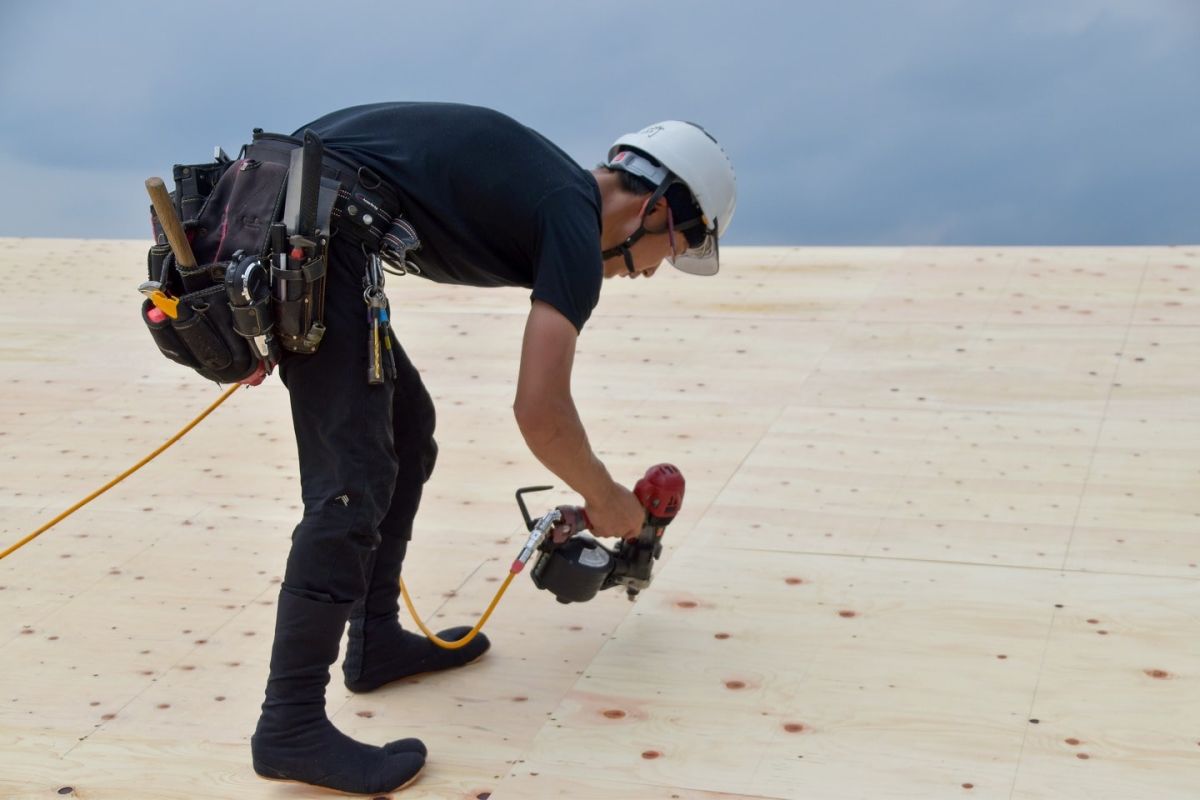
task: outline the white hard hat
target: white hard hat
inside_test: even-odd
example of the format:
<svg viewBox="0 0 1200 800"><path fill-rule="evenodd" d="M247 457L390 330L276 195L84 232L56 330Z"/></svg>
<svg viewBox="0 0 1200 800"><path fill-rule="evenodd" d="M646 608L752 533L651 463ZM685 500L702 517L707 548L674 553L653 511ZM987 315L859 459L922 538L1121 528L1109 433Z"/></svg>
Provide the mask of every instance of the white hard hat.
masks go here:
<svg viewBox="0 0 1200 800"><path fill-rule="evenodd" d="M672 262L679 269L693 274L712 275L719 270L718 239L724 233L733 217L736 204L736 179L731 161L716 140L701 127L693 123L669 120L620 137L610 148L607 166L636 174L655 186L657 196L662 196L672 184L681 183L687 188L699 212L698 219L691 225L685 224L679 229L688 234L689 249ZM662 168L643 159L621 154L631 152L646 156Z"/></svg>

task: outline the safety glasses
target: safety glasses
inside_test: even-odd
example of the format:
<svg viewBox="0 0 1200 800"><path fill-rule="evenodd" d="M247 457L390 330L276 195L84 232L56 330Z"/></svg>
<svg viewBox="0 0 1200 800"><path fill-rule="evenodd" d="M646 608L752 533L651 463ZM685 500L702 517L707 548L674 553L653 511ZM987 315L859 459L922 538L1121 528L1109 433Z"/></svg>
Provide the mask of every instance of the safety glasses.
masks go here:
<svg viewBox="0 0 1200 800"><path fill-rule="evenodd" d="M671 206L667 203L667 230L671 252L669 263L682 271L698 275L713 275L718 271L719 259L717 228L715 223L710 226L702 215L676 227ZM663 185L649 198L643 208L643 216L648 207L665 193L667 186Z"/></svg>
<svg viewBox="0 0 1200 800"><path fill-rule="evenodd" d="M671 265L683 271L691 274L709 276L717 273L719 266L719 252L716 222L710 226L701 218L689 221L674 232L683 235L687 243L685 251L677 254Z"/></svg>
<svg viewBox="0 0 1200 800"><path fill-rule="evenodd" d="M667 259L670 264L686 272L701 275L715 274L719 261L718 242L715 230L710 231L702 218L696 218L676 228L671 206L666 206L668 240L672 255ZM643 220L650 201L649 197L643 208Z"/></svg>
<svg viewBox="0 0 1200 800"><path fill-rule="evenodd" d="M718 226L715 220L710 224L706 218L698 217L676 228L673 213L667 203L667 226L671 255L668 261L675 267L690 274L710 276L716 274L719 267ZM665 193L670 183L665 182L643 202L640 213L642 224L621 246L610 251L605 257L619 252L624 256L627 269L631 274L635 272L633 261L628 249L644 235L651 232L645 228L645 219L649 210ZM685 241L687 245L681 251L681 246ZM664 232L660 230L652 233Z"/></svg>
<svg viewBox="0 0 1200 800"><path fill-rule="evenodd" d="M677 241L673 213L669 205L666 205L667 226L666 231L668 238L671 254L668 258L668 262L674 265L676 260L680 255L680 250ZM655 195L648 196L643 204L641 211L642 222L641 227L642 231L649 232L645 226L645 219L647 215L651 204L651 200L657 200L660 195L656 193ZM655 233L662 233L662 231L658 231Z"/></svg>

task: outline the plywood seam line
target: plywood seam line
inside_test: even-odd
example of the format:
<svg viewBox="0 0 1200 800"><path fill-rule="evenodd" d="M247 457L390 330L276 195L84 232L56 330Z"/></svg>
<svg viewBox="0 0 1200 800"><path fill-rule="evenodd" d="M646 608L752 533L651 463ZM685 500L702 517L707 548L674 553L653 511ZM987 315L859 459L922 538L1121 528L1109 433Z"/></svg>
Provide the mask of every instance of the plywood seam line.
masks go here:
<svg viewBox="0 0 1200 800"><path fill-rule="evenodd" d="M869 292L864 294L854 307L847 312L846 318L834 321L820 320L808 320L827 323L836 322L839 326L837 332L830 337L829 344L821 354L813 368L796 390L796 394L800 394L814 375L818 373L826 358L852 325L860 325L866 322L858 318L864 306L873 299L878 292L888 271L888 267L883 267L876 272L874 284ZM908 248L903 248L895 262L903 265L910 257L912 251Z"/></svg>
<svg viewBox="0 0 1200 800"><path fill-rule="evenodd" d="M477 636L489 619L518 572L510 571L490 602L486 609L469 632L459 639L451 641L443 640L428 627L420 617L402 579L400 579L400 590L410 615L417 626L433 644L443 649L458 649L467 645Z"/></svg>
<svg viewBox="0 0 1200 800"><path fill-rule="evenodd" d="M861 555L862 559L869 558L876 541L883 529L885 522L889 520L888 514L895 508L901 494L905 490L912 475L916 459L908 459L903 474L891 494L886 511L879 516L874 530ZM922 452L932 436L934 431L942 420L945 411L939 410L933 412L934 416L922 436L918 446Z"/></svg>
<svg viewBox="0 0 1200 800"><path fill-rule="evenodd" d="M1114 386L1110 385L1104 408L1099 418L1096 434L1076 509L1059 571L1065 573L1070 554L1071 546L1086 495L1112 397ZM1036 709L1041 681L1044 673L1050 642L1057 616L1057 608L1053 608L1051 612L1031 698L1027 718L1032 719ZM1125 325L1125 336L1122 343L1121 351L1123 354L1128 344L1131 324L1135 314L1149 266L1150 256L1146 256L1134 301L1131 305L1129 322ZM1027 721L1022 733L1021 742L1012 771L1012 782L1009 798L1014 797L1030 728L1033 723ZM1111 383L1114 383L1120 368L1119 359L1111 377Z"/></svg>
<svg viewBox="0 0 1200 800"><path fill-rule="evenodd" d="M864 322L859 316L865 306L875 300L881 289L885 277L888 273L898 269L902 271L915 255L912 249L908 247L903 247L895 258L885 261L875 272L875 282L869 292L864 293L861 299L848 311L848 318L843 322L860 324Z"/></svg>
<svg viewBox="0 0 1200 800"><path fill-rule="evenodd" d="M489 563L500 563L499 559L493 558L485 559L477 564L475 568L468 572L466 575L453 590L454 594L447 596L443 596L442 600L426 618L433 619L440 615L450 601L461 592L474 577Z"/></svg>
<svg viewBox="0 0 1200 800"><path fill-rule="evenodd" d="M1000 306L1003 298L1009 297L1009 293L1016 275L1016 262L1007 264L1007 272L1006 279L1001 289L996 294L992 304L984 318L981 325L981 329L985 329L992 324L995 318L1000 313ZM1018 326L1022 323L1016 323Z"/></svg>
<svg viewBox="0 0 1200 800"><path fill-rule="evenodd" d="M155 450L128 469L98 489L22 539L0 553L1 560L30 542L137 471L163 452L196 426L238 389L243 387L239 384L234 384L194 419Z"/></svg>
<svg viewBox="0 0 1200 800"><path fill-rule="evenodd" d="M242 605L241 609L232 615L224 622L218 625L202 638L207 641L211 641L224 629L229 626L246 612L249 607L260 598L271 591L276 584L268 582L267 586L250 601ZM156 675L114 712L117 717L131 704L136 701L147 691L159 683ZM74 743L59 757L65 759L74 749L87 740L94 734L103 730L108 721L103 720ZM193 646L161 671L161 675L165 676L198 651L202 645L193 644Z"/></svg>
<svg viewBox="0 0 1200 800"><path fill-rule="evenodd" d="M604 787L642 789L649 787L665 790L673 790L678 789L691 792L698 792L713 800L796 800L795 796L788 796L772 794L733 794L702 787L694 787L676 783L661 783L650 781L628 781L606 775L604 777ZM520 762L514 762L503 779L492 792L493 797L505 791L505 781L519 777L515 774ZM621 798L635 798L646 797L651 795L632 791L618 796Z"/></svg>
<svg viewBox="0 0 1200 800"><path fill-rule="evenodd" d="M789 406L783 405L779 409L774 419L762 429L762 432L749 447L733 469L729 471L728 475L690 527L680 537L671 540L678 545L673 546L668 558L663 562L660 568L660 574L666 570L673 559L674 553L681 549L685 545L689 535L696 529L727 489L729 484L742 468L781 418ZM626 614L622 619L622 623L630 615Z"/></svg>
<svg viewBox="0 0 1200 800"><path fill-rule="evenodd" d="M995 320L986 322L973 321L969 324L1002 329L1040 328L1051 329L1094 329L1113 328L1114 324L1110 322L1081 320L1072 322ZM754 323L791 322L832 325L840 321L806 315L730 314L725 315L707 314L704 319L740 321L744 322L752 319ZM850 320L848 324L881 327L930 326L955 327L968 324L966 321L959 321L933 317L927 318L908 317L902 320L877 318L866 318ZM1135 323L1128 326L1134 329L1150 329L1195 328L1195 323L1164 323ZM695 319L694 315L680 315L675 317L656 313L656 319L677 319L688 320ZM627 319L631 321L644 321L643 317L630 315ZM606 320L619 318L606 315Z"/></svg>
<svg viewBox="0 0 1200 800"><path fill-rule="evenodd" d="M102 731L108 722L103 720L63 752L60 758L65 759L74 749L87 740L95 733ZM117 709L116 717L131 704L137 700L147 691L157 685L157 676L151 680ZM230 625L243 614L252 602L244 604L241 610L233 615L225 622L219 625L203 638L210 640L216 636L225 628ZM194 646L162 671L164 676L176 668L199 649L199 644ZM256 595L255 600L270 592L274 584L270 584L263 591Z"/></svg>
<svg viewBox="0 0 1200 800"><path fill-rule="evenodd" d="M779 422L789 406L785 405L780 406L774 419L762 429L762 433L746 451L733 469L729 471L725 480L701 513L696 522L689 531L695 530L696 525L700 523L727 488L729 484L759 447L770 431ZM620 629L630 618L634 611L634 603L629 608L616 624L601 646L593 660L598 659L605 649L611 645L618 634ZM576 678L561 695L559 700L580 689L580 685L589 673L586 664ZM662 564L659 570L660 579L676 560L672 557L667 563ZM538 729L533 738L534 741L552 722L548 718ZM679 547L672 548L672 555L676 554L685 546L686 536L679 540ZM689 787L681 787L699 791L705 791L704 787ZM509 777L514 777L515 763L509 773ZM663 784L650 784L658 787ZM760 751L760 763L763 755Z"/></svg>
<svg viewBox="0 0 1200 800"><path fill-rule="evenodd" d="M636 605L610 594L575 612L517 579L485 628L499 661L365 695L342 687L345 634L325 696L333 725L373 745L407 734L425 739L437 763L412 790L415 797L626 798L911 798L1021 800L1087 785L1094 800L1193 798L1198 716L1187 675L1200 669L1200 553L1194 531L1200 506L1200 278L1200 244L1187 249L1071 252L918 249L901 265L896 251L770 250L738 260L742 280L605 284L620 312L695 311L663 322L662 348L677 368L698 342L715 342L698 376L645 363L644 342L616 341L584 388L592 406L642 410L600 414L620 472L629 472L655 437L696 475L651 587ZM282 785L257 781L246 758L262 694L296 487L286 388L276 380L202 423L198 434L0 564L0 740L0 793L158 797L268 800ZM0 551L168 438L161 421L206 406L228 387L185 378L128 319L123 282L145 247L51 240L40 246L0 239L0 262L16 279L0 308L9 378L0 405ZM434 631L475 620L495 592L523 524L509 512L512 474L536 469L502 402L450 402L504 399L521 316L482 306L527 305L525 294L449 293L428 280L400 280L413 359L435 372L447 452L419 513L403 579ZM59 312L93 319L93 337L61 337L52 318L36 315L39 279L17 267L42 260L93 264ZM818 323L711 317L729 299L776 314L825 315ZM248 413L256 464L228 461L245 427L229 424ZM112 372L112 352L135 356L134 382ZM491 360L477 378L459 369L483 348ZM646 413L653 398L678 407L669 423ZM601 307L600 334L630 325ZM491 500L461 506L452 486ZM1125 325L1144 272L1134 323ZM853 310L873 324L843 323ZM399 623L420 634L402 606Z"/></svg>
<svg viewBox="0 0 1200 800"><path fill-rule="evenodd" d="M785 404L779 408L774 419L768 424L762 428L762 432L748 448L740 460L728 474L725 479L696 519L694 524L686 530L682 536L671 541L678 543L678 547L672 547L672 555L686 544L688 536L696 529L727 489L730 483L769 434L771 430L778 422L789 407ZM661 566L661 570L665 570L669 564L669 560Z"/></svg>
<svg viewBox="0 0 1200 800"><path fill-rule="evenodd" d="M785 404L780 407L775 417L731 472L729 477L705 510L706 515L727 488L730 482L742 469L754 453L770 435L773 430L790 408L817 409L821 407L804 404ZM836 334L830 337L828 345L818 358L816 363L804 378L795 393L800 394L815 375L819 373L822 365L838 343L851 327L863 324L853 319L867 301L865 297L852 312L848 313L848 318L839 323ZM820 654L831 646L830 640L826 639L818 646L803 666L804 678ZM751 773L751 781L757 780L769 747L758 748L758 757ZM883 271L881 271L872 290L872 294L878 290L882 280ZM705 786L687 787L699 791L705 791ZM771 738L773 742L779 737L776 731ZM899 260L904 261L903 255Z"/></svg>
<svg viewBox="0 0 1200 800"><path fill-rule="evenodd" d="M155 458L181 438L227 399L239 387L235 384L222 394L219 398L176 434L139 462L53 519L8 548L0 555L2 559L18 550L118 484ZM39 622L62 610L85 590L80 590L75 596L71 596L39 618ZM145 552L164 537L160 536L130 558L134 558ZM105 578L101 574L87 588L95 586ZM6 646L12 639L4 641Z"/></svg>
<svg viewBox="0 0 1200 800"><path fill-rule="evenodd" d="M467 573L453 590L452 588L449 595L443 594L442 601L433 609L433 613L425 616L427 620L437 619L446 605L458 595L487 564L493 562L499 564L499 559L493 559L480 560L480 563L475 565L475 569ZM412 600L408 595L408 589L404 588L404 579L401 575L401 589L404 596L404 606L408 607L408 612L416 624L424 630L421 624L421 620L416 615ZM484 615L489 617L493 610L514 576L509 573L503 586L493 598L492 607L485 610Z"/></svg>
<svg viewBox="0 0 1200 800"><path fill-rule="evenodd" d="M62 612L77 599L109 578L108 573L97 575L95 579L85 586L79 586L74 594L69 595L60 603L32 621L31 625L40 625L57 614ZM119 562L119 566L125 567L132 561L142 556L172 534L164 532L131 555ZM21 635L19 631L10 638L0 642L0 648L5 647ZM199 516L203 512L197 511L189 517L183 519L193 519Z"/></svg>
<svg viewBox="0 0 1200 800"><path fill-rule="evenodd" d="M969 324L996 329L1010 330L1035 328L1040 329L1082 329L1086 330L1101 329L1111 329L1118 326L1110 322L1081 320L1069 322L1037 321L1033 322L1000 320L985 323L971 322ZM855 324L877 327L924 326L957 327L969 323L931 318L907 318L903 320L879 319L865 319L856 321ZM1187 323L1136 323L1128 326L1132 329L1162 330L1167 329L1195 328L1197 324ZM794 321L833 324L826 320L819 320L795 317L790 319ZM760 319L755 317L755 323Z"/></svg>
<svg viewBox="0 0 1200 800"><path fill-rule="evenodd" d="M763 428L763 432L747 450L738 463L729 473L721 487L716 492L689 532L695 529L726 489L732 480L759 446L770 430L782 417L788 406L782 405L771 423ZM628 609L615 624L594 657L593 663L605 649L610 646L618 634L621 627L629 620L635 609L631 602ZM587 664L559 696L558 704L571 693L577 691L588 673ZM535 741L553 720L548 717L537 729L530 741ZM661 579L675 559L673 557L660 566L658 575ZM683 547L687 536L679 541L679 548L672 547L672 556ZM510 770L508 777L515 777L516 764ZM701 786L700 791L705 790Z"/></svg>
<svg viewBox="0 0 1200 800"><path fill-rule="evenodd" d="M801 556L809 558L826 558L840 560L845 560L938 565L950 567L972 567L992 569L1023 570L1033 572L1046 572L1064 575L1076 575L1137 578L1159 581L1176 581L1184 583L1200 583L1200 577L1194 577L1156 573L1129 572L1088 569L1066 569L1058 567L1023 564L988 563L977 561L946 560L898 556L870 555L865 556L854 553L841 553L825 551L810 551L746 546L737 549L746 552L763 553L784 556Z"/></svg>
<svg viewBox="0 0 1200 800"><path fill-rule="evenodd" d="M1042 413L1027 411L1017 411L991 406L956 402L952 405L940 405L936 403L924 403L928 408L865 405L849 407L841 405L825 405L805 404L799 407L822 411L839 411L846 414L857 412L865 412L912 415L917 414L939 414L943 413L966 414L982 414L1000 417L1025 417L1096 421L1100 419L1100 412L1073 414L1057 413Z"/></svg>
<svg viewBox="0 0 1200 800"><path fill-rule="evenodd" d="M1109 389L1105 397L1104 407L1100 415L1095 437L1084 476L1083 485L1081 489L1062 558L1061 567L1064 571L1071 554L1071 548L1091 479L1097 455L1108 417L1108 413L1121 369L1121 364L1129 345L1131 331L1151 261L1151 256L1147 255L1143 264L1142 272L1131 308L1116 363L1111 376Z"/></svg>
<svg viewBox="0 0 1200 800"><path fill-rule="evenodd" d="M815 405L807 403L790 403L785 408L803 409L824 412L836 411L845 416L860 412L882 414L924 415L939 416L943 414L984 414L991 417L1020 419L1026 418L1077 421L1084 420L1095 421L1099 419L1098 412L1093 414L1074 414L1055 412L1039 412L987 407L975 407L964 405L956 405L952 407L929 407L925 408L890 406L857 406L851 407ZM1187 420L1191 418L1183 415L1175 416L1167 414L1155 416L1159 419L1169 420L1174 419ZM1186 326L1199 329L1200 326Z"/></svg>
<svg viewBox="0 0 1200 800"><path fill-rule="evenodd" d="M741 321L752 320L756 323L761 322L802 322L827 323L831 320L815 318L810 314L796 313L753 313L712 312L704 315L705 319ZM524 317L528 313L499 307L479 307L481 308L427 309L419 311L407 310L402 318L433 317L471 316ZM662 310L655 312L655 320L694 320L697 314L683 311ZM644 314L605 314L605 321L624 321L645 322ZM908 324L887 320L880 320L877 324ZM863 322L863 320L849 320L853 322ZM935 324L933 320L925 324Z"/></svg>
<svg viewBox="0 0 1200 800"><path fill-rule="evenodd" d="M1057 615L1057 607L1051 609L1049 623L1046 628L1046 633L1033 687L1026 717L1026 722L1022 730L1021 742L1012 769L1012 782L1010 787L1009 800L1013 798L1021 768L1025 747L1030 730L1034 723L1030 722L1036 709L1040 685L1045 671L1046 661Z"/></svg>

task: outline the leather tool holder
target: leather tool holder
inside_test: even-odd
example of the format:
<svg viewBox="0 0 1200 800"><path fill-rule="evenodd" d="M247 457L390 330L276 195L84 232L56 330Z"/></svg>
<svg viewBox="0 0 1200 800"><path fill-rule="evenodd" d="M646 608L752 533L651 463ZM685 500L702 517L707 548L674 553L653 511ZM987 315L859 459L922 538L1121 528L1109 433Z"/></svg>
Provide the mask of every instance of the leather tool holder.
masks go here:
<svg viewBox="0 0 1200 800"><path fill-rule="evenodd" d="M324 333L324 290L327 267L325 249L321 244L313 243L317 253L297 262L288 257L289 268L273 264L271 271L271 279L278 333L283 347L291 352L309 354L316 352Z"/></svg>

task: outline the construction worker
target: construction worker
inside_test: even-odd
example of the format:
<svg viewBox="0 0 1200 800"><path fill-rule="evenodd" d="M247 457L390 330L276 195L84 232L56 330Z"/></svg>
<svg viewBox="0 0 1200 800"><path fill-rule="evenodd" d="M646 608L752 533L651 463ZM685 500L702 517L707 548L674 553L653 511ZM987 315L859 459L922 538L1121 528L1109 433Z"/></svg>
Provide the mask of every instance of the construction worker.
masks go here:
<svg viewBox="0 0 1200 800"><path fill-rule="evenodd" d="M604 165L586 171L540 134L493 110L454 104L384 103L339 110L304 126L320 135L326 149L371 169L397 192L402 212L422 241L409 260L422 277L439 282L484 286L520 286L532 289L514 404L516 420L530 450L547 468L582 496L595 535L625 538L639 533L645 511L630 490L615 482L593 451L571 398L571 372L577 337L598 302L603 278L652 276L664 260L687 272L710 276L718 271L718 240L734 215L735 187L733 168L717 141L695 124L667 121L617 139ZM252 743L253 768L262 777L298 781L353 793L386 794L412 782L425 764L426 748L418 739L402 739L378 747L357 742L337 730L325 715L324 692L343 632L350 623L343 678L350 691L368 692L407 676L459 666L479 658L490 646L483 634L461 649L448 650L402 628L398 620L398 582L419 501L436 459L434 407L417 371L394 340L396 378L374 386L365 381L369 332L363 297L363 253L333 233L325 297L325 335L315 355L285 354L279 373L289 391L300 464L304 514L294 531L279 600L266 698ZM469 628L441 631L442 639L458 640Z"/></svg>

